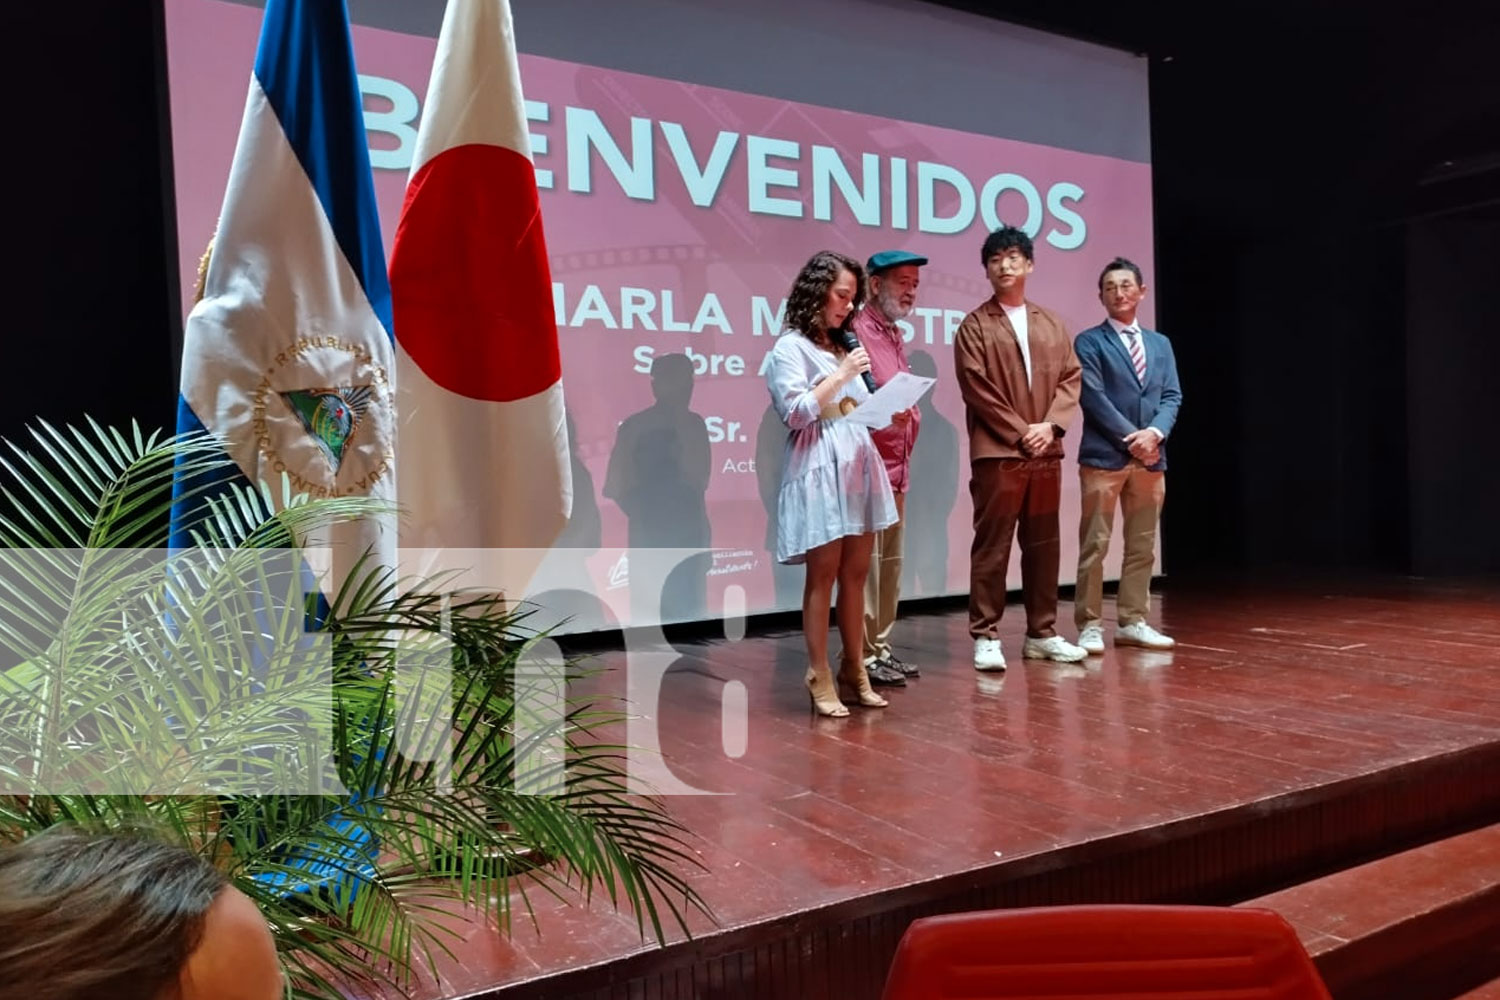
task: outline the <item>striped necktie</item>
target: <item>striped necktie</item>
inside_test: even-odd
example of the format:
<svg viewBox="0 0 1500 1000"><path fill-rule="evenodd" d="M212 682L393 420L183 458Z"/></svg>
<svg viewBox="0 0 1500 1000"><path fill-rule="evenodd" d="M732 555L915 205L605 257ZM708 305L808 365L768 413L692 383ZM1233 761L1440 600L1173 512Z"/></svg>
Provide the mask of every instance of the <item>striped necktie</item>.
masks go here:
<svg viewBox="0 0 1500 1000"><path fill-rule="evenodd" d="M1138 381L1144 385L1146 374L1146 364L1139 331L1134 329L1126 330L1129 337L1129 351L1131 359Z"/></svg>

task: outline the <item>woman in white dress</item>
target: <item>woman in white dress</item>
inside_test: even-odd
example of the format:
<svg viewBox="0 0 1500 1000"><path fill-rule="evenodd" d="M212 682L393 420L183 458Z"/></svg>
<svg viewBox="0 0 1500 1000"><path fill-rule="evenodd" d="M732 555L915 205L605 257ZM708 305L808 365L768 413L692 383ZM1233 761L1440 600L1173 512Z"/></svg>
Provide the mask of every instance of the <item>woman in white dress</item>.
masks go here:
<svg viewBox="0 0 1500 1000"><path fill-rule="evenodd" d="M810 663L805 680L818 714L846 717L828 660L828 624L834 585L838 585L837 622L843 646L839 679L851 686L859 705L882 708L889 703L872 689L862 661L863 595L875 534L897 521L895 501L883 463L866 427L842 418L869 394L860 376L871 367L865 349L845 350L842 331L865 297L862 265L849 257L826 250L813 256L799 273L785 307L788 329L776 342L766 374L774 408L788 428L777 507L777 559L784 564L806 564L802 619Z"/></svg>

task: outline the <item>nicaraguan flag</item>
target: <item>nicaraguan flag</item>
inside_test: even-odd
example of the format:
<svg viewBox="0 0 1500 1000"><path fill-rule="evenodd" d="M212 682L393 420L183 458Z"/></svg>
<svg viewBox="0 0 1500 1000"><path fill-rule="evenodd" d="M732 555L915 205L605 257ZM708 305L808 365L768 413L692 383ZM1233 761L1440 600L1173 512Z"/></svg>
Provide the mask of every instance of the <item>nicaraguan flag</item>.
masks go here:
<svg viewBox="0 0 1500 1000"><path fill-rule="evenodd" d="M346 8L343 0L268 0L241 128L200 300L187 318L180 386L179 432L205 429L217 437L248 481L279 485L285 473L294 491L318 497L362 495L395 499L393 349L390 295ZM334 551L334 588L364 551L372 550L381 565L395 565L394 519L371 518L336 527L327 542ZM192 513L186 498L173 511L173 546L184 545Z"/></svg>

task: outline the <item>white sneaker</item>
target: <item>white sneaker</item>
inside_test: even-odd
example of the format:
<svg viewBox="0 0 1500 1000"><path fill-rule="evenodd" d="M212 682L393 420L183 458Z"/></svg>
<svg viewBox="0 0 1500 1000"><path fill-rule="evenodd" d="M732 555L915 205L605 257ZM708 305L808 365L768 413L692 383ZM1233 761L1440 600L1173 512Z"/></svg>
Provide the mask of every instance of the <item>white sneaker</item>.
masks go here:
<svg viewBox="0 0 1500 1000"><path fill-rule="evenodd" d="M976 638L974 644L974 668L979 671L1002 671L1006 669L1006 665L1000 640L992 638Z"/></svg>
<svg viewBox="0 0 1500 1000"><path fill-rule="evenodd" d="M1143 621L1117 627L1114 636L1115 645L1128 645L1160 650L1174 648L1175 640L1159 632Z"/></svg>
<svg viewBox="0 0 1500 1000"><path fill-rule="evenodd" d="M1023 657L1029 659L1042 659L1065 663L1074 663L1084 660L1087 655L1085 650L1069 642L1060 636L1055 635L1047 638L1026 638L1023 648Z"/></svg>
<svg viewBox="0 0 1500 1000"><path fill-rule="evenodd" d="M1105 646L1102 625L1096 621L1085 625L1080 631L1077 646L1084 649L1086 653L1093 655L1102 655L1105 651Z"/></svg>

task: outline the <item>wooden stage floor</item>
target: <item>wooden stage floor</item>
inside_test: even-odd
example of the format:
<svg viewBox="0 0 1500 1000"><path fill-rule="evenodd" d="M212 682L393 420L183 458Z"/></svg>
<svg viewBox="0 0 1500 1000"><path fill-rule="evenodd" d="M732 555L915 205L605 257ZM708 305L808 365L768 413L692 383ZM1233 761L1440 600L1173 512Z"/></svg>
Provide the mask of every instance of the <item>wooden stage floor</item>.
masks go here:
<svg viewBox="0 0 1500 1000"><path fill-rule="evenodd" d="M1170 654L1116 647L1075 667L1020 660L1020 609L1007 614L1003 638L1011 669L1000 675L975 673L962 608L908 615L897 625L897 651L923 670L883 711L852 707L848 719L815 718L800 679L806 666L800 633L788 630L683 647L663 689L659 721L666 758L684 782L725 795L673 797L669 808L690 827L707 873L694 877L718 921L694 920L692 942L675 933L666 949L642 941L633 918L600 905L571 907L534 893L538 927L519 915L509 941L473 924L425 997L669 998L876 998L896 940L912 917L952 909L1081 901L1233 902L1337 866L1500 817L1500 586L1373 582L1175 589L1158 599L1155 620L1180 642ZM746 686L751 721L747 748L737 760L723 752L718 703L729 680ZM619 671L624 654L603 651L596 664ZM1071 605L1064 601L1060 616L1071 638Z"/></svg>

